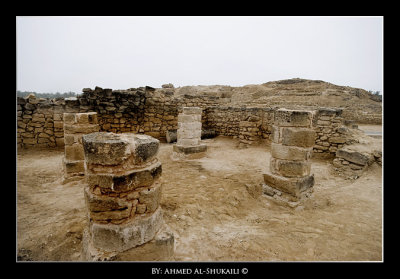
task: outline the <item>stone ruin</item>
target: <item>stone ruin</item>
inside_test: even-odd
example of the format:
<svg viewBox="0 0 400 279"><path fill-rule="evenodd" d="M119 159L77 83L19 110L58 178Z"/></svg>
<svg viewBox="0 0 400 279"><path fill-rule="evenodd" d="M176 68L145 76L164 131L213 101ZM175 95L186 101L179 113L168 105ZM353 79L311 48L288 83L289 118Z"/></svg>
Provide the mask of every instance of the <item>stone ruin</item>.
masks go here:
<svg viewBox="0 0 400 279"><path fill-rule="evenodd" d="M207 145L201 142L202 123L201 120L202 113L202 109L197 107L183 107L183 112L178 115L177 143L173 147L174 154L176 157L193 158L197 158L203 156L207 149Z"/></svg>
<svg viewBox="0 0 400 279"><path fill-rule="evenodd" d="M84 152L82 142L83 135L94 132L98 132L100 128L98 124L97 113L95 112L90 112L88 113L64 113L63 117L64 121L64 131L65 155L63 160L64 176L64 182L72 181L75 178L79 178L85 174L84 157Z"/></svg>
<svg viewBox="0 0 400 279"><path fill-rule="evenodd" d="M312 127L314 113L310 111L296 110L278 109L275 114L272 130L271 157L270 162L270 172L263 174L264 178L263 193L274 198L288 203L295 206L298 205L301 200L310 196L313 190L314 180L314 175L310 174L311 170L311 165L310 160L315 142L316 134Z"/></svg>
<svg viewBox="0 0 400 279"><path fill-rule="evenodd" d="M92 261L116 260L121 261L165 261L172 257L174 249L174 235L164 222L160 203L162 192L162 184L160 179L163 167L157 157L160 142L150 136L127 133L121 134L98 132L83 136L83 141L86 169L86 182L84 186L84 192L87 208L87 219L88 225L84 232L83 241L83 260Z"/></svg>

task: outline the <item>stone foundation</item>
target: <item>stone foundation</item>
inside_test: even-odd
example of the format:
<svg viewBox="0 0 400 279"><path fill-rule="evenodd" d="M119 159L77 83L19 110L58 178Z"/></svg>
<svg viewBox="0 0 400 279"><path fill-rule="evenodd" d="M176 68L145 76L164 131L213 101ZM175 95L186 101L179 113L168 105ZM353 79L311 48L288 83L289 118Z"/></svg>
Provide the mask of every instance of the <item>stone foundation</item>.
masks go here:
<svg viewBox="0 0 400 279"><path fill-rule="evenodd" d="M267 195L283 201L295 203L311 195L314 183L314 177L311 173L311 164L309 160L312 156L313 146L315 142L316 134L312 127L314 112L308 111L278 109L275 114L274 123L272 127L271 141L272 139L271 148L270 171L264 174L263 193Z"/></svg>
<svg viewBox="0 0 400 279"><path fill-rule="evenodd" d="M159 146L159 141L147 135L129 134L119 134L99 132L83 136L87 179L84 188L84 192L88 213L88 227L85 232L85 240L83 250L84 260L125 260L129 261L154 258L154 260L168 260L173 252L173 235L165 228L160 204L162 189L161 179L162 167L157 157ZM138 255L139 251L149 251L149 255ZM156 252L160 248L160 253Z"/></svg>
<svg viewBox="0 0 400 279"><path fill-rule="evenodd" d="M336 158L332 161L334 169L338 175L343 177L346 179L356 179L360 177L374 161L381 165L382 163L381 159L382 153L381 151L373 151L373 153L358 150L357 145L349 146L339 149L336 153Z"/></svg>
<svg viewBox="0 0 400 279"><path fill-rule="evenodd" d="M64 182L66 182L82 176L85 174L84 157L84 152L82 142L83 135L99 131L99 127L96 112L90 112L88 113L64 113L63 117L64 119L64 141L65 155L63 160L64 176Z"/></svg>

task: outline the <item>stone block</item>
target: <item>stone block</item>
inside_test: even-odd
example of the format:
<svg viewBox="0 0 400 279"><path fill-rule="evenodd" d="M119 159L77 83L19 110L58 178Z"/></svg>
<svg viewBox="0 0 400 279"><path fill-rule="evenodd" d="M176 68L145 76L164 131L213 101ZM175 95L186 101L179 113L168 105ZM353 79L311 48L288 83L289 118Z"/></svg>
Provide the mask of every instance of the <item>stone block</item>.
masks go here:
<svg viewBox="0 0 400 279"><path fill-rule="evenodd" d="M275 159L290 160L296 161L301 160L307 160L311 158L312 154L312 147L308 148L299 147L293 146L288 146L272 142L271 145L271 153L272 157L277 158Z"/></svg>
<svg viewBox="0 0 400 279"><path fill-rule="evenodd" d="M178 129L189 130L201 130L202 127L202 123L200 122L182 123L178 122Z"/></svg>
<svg viewBox="0 0 400 279"><path fill-rule="evenodd" d="M62 121L54 121L54 128L63 129L64 127L64 122Z"/></svg>
<svg viewBox="0 0 400 279"><path fill-rule="evenodd" d="M85 168L84 161L71 161L64 159L64 163L63 164L64 168L64 172L67 174L77 173L81 173L84 174L85 172Z"/></svg>
<svg viewBox="0 0 400 279"><path fill-rule="evenodd" d="M330 121L318 120L317 123L318 126L330 126L331 124L331 122Z"/></svg>
<svg viewBox="0 0 400 279"><path fill-rule="evenodd" d="M177 143L178 145L187 146L195 146L199 145L200 140L198 139L187 139L183 138L181 139L178 133Z"/></svg>
<svg viewBox="0 0 400 279"><path fill-rule="evenodd" d="M198 107L183 107L183 114L200 114L201 116L202 110L202 109Z"/></svg>
<svg viewBox="0 0 400 279"><path fill-rule="evenodd" d="M314 186L314 175L310 175L305 177L299 178L288 178L273 174L269 173L263 174L265 184L271 187L279 190L283 192L288 193L296 197L301 197L301 192L305 191L310 188Z"/></svg>
<svg viewBox="0 0 400 279"><path fill-rule="evenodd" d="M203 144L200 144L196 146L184 146L176 144L176 145L173 146L173 151L175 152L182 153L187 155L196 153L205 152L206 152L207 148L207 145Z"/></svg>
<svg viewBox="0 0 400 279"><path fill-rule="evenodd" d="M165 223L156 234L152 240L142 245L117 253L103 252L99 249L95 249L90 238L87 230L84 230L82 242L82 261L168 261L172 260L174 252L174 235L170 228Z"/></svg>
<svg viewBox="0 0 400 279"><path fill-rule="evenodd" d="M89 231L93 245L95 248L103 250L107 252L121 252L143 244L153 239L163 224L162 212L160 206L154 213L148 214L137 215L125 223L117 225L113 224L101 224L93 222L89 223Z"/></svg>
<svg viewBox="0 0 400 279"><path fill-rule="evenodd" d="M162 185L160 182L156 183L151 187L143 190L139 192L139 202L142 204L146 204L146 212L154 212L158 207L161 199Z"/></svg>
<svg viewBox="0 0 400 279"><path fill-rule="evenodd" d="M313 112L309 111L295 110L281 109L277 109L279 110L275 111L274 118L274 125L280 126L303 127L312 127Z"/></svg>
<svg viewBox="0 0 400 279"><path fill-rule="evenodd" d="M113 192L125 192L133 190L140 187L148 187L154 184L161 175L162 171L162 166L160 162L156 163L143 169L127 171L125 174L94 174L87 170L87 182L91 187L100 186L103 190Z"/></svg>
<svg viewBox="0 0 400 279"><path fill-rule="evenodd" d="M316 132L313 130L305 128L284 128L283 127L281 136L282 144L285 145L291 146L306 147L312 147L315 143L316 136Z"/></svg>
<svg viewBox="0 0 400 279"><path fill-rule="evenodd" d="M189 115L183 114L179 114L178 117L178 122L181 123L187 123L200 122L201 120L201 115L193 114L187 114Z"/></svg>
<svg viewBox="0 0 400 279"><path fill-rule="evenodd" d="M64 124L63 129L64 127L64 132L67 133L71 134L80 133L87 134L97 132L99 131L99 125L97 124L79 124L81 125L73 124Z"/></svg>
<svg viewBox="0 0 400 279"><path fill-rule="evenodd" d="M113 165L117 165L122 163L129 158L133 164L141 164L152 160L158 155L159 141L151 136L135 134L117 134L111 133L100 132L96 133L93 133L83 136L82 142L83 142L87 164Z"/></svg>
<svg viewBox="0 0 400 279"><path fill-rule="evenodd" d="M181 128L177 130L177 139L178 141L181 139L196 139L201 140L201 130L185 130Z"/></svg>
<svg viewBox="0 0 400 279"><path fill-rule="evenodd" d="M83 146L79 144L75 144L71 145L66 145L65 148L65 157L66 159L71 161L84 160L84 153Z"/></svg>
<svg viewBox="0 0 400 279"><path fill-rule="evenodd" d="M331 137L327 140L331 143L342 144L346 142L348 140L344 137Z"/></svg>
<svg viewBox="0 0 400 279"><path fill-rule="evenodd" d="M64 146L65 145L64 140L64 138L55 138L56 144L58 146Z"/></svg>
<svg viewBox="0 0 400 279"><path fill-rule="evenodd" d="M79 124L98 124L97 112L90 112L88 113L77 113L76 116L76 122Z"/></svg>
<svg viewBox="0 0 400 279"><path fill-rule="evenodd" d="M88 184L84 188L85 199L87 204L87 208L92 212L111 211L120 210L124 210L132 207L132 201L128 201L124 199L113 197L111 197L107 195L99 195L92 193L91 188Z"/></svg>
<svg viewBox="0 0 400 279"><path fill-rule="evenodd" d="M310 175L311 167L311 163L308 161L299 161L283 160L271 158L270 167L271 167L271 171L273 174L280 175L286 177L303 177L309 175Z"/></svg>
<svg viewBox="0 0 400 279"><path fill-rule="evenodd" d="M281 130L284 128L281 128L275 125L272 125L271 128L271 138L272 142L277 143L281 143Z"/></svg>
<svg viewBox="0 0 400 279"><path fill-rule="evenodd" d="M76 114L74 113L64 113L63 116L63 120L65 124L72 124L76 123Z"/></svg>
<svg viewBox="0 0 400 279"><path fill-rule="evenodd" d="M342 158L348 161L359 165L364 165L362 166L369 164L371 161L371 154L364 154L360 152L356 151L354 151L342 148L343 149L338 149L336 152L336 157L341 158Z"/></svg>
<svg viewBox="0 0 400 279"><path fill-rule="evenodd" d="M64 141L65 145L73 145L74 143L74 136L69 134L65 134L64 137Z"/></svg>

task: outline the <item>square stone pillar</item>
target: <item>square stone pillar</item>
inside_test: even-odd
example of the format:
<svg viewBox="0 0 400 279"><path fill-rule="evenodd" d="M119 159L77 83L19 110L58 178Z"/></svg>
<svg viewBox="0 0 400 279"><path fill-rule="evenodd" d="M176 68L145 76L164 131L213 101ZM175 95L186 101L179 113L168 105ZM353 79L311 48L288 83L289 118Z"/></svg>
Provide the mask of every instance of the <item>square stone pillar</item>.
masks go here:
<svg viewBox="0 0 400 279"><path fill-rule="evenodd" d="M96 112L90 112L88 113L64 113L63 117L64 121L63 127L64 129L64 141L65 155L63 159L64 177L64 183L72 180L75 178L81 178L85 174L84 159L84 152L82 142L82 137L83 135L99 131L99 126Z"/></svg>
<svg viewBox="0 0 400 279"><path fill-rule="evenodd" d="M316 136L316 132L312 129L313 117L314 113L312 111L294 110L280 109L275 112L274 121L272 128L272 135L270 169L264 176L263 192L268 195L287 202L297 202L305 197L309 197L312 193L314 182L314 176L311 172L311 164L309 159L311 158Z"/></svg>
<svg viewBox="0 0 400 279"><path fill-rule="evenodd" d="M119 134L100 132L83 136L83 141L86 169L86 183L83 188L87 207L88 226L83 235L83 260L94 261L104 260L141 261L166 260L172 258L174 246L174 235L164 223L160 205L162 186L160 179L162 171L161 163L158 159L159 141L147 135L129 134Z"/></svg>
<svg viewBox="0 0 400 279"><path fill-rule="evenodd" d="M200 157L204 155L207 149L207 145L201 142L202 123L201 122L202 109L197 107L184 107L182 113L178 115L177 143L173 147L173 156L181 158L196 158Z"/></svg>

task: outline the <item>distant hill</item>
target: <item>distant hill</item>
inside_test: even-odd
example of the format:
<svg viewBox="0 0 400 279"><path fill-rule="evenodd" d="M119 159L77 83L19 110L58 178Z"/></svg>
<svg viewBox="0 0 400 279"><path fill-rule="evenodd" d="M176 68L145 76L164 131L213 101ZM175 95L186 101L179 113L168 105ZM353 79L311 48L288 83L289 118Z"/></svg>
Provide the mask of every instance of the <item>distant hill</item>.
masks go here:
<svg viewBox="0 0 400 279"><path fill-rule="evenodd" d="M333 107L342 108L344 117L354 120L359 123L368 123L379 124L382 120L382 96L370 92L363 89L337 85L327 82L319 80L311 80L296 78L283 80L273 81L257 85L247 85L240 87L234 87L222 85L202 86L187 86L175 88L175 96L181 96L186 94L191 95L203 95L217 96L221 98L227 98L225 105L242 105L280 107L292 108L305 107Z"/></svg>

